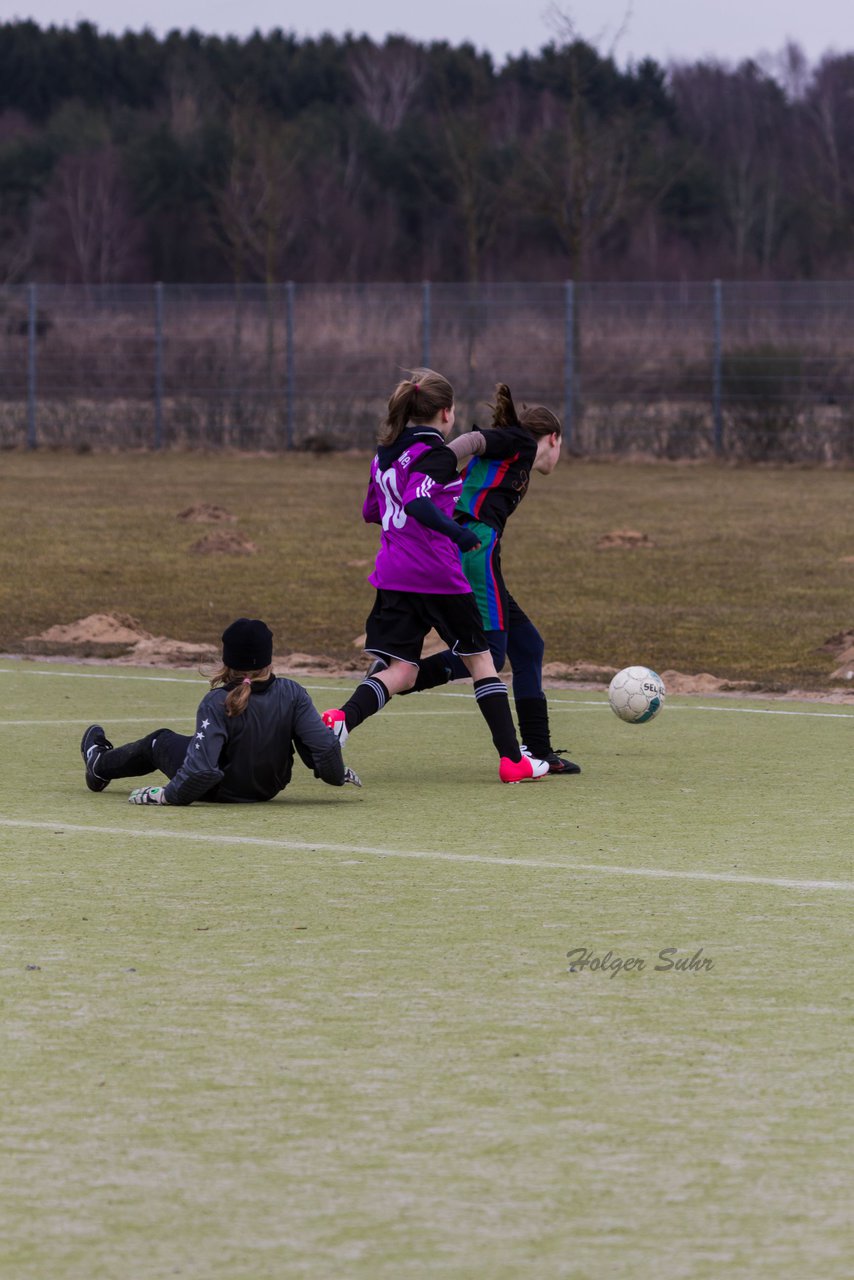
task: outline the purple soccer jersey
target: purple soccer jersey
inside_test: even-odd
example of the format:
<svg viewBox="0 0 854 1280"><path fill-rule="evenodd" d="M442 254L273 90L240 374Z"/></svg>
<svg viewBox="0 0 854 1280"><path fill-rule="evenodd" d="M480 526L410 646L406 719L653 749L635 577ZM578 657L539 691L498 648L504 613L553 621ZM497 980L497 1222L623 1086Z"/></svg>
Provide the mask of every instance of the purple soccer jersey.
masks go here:
<svg viewBox="0 0 854 1280"><path fill-rule="evenodd" d="M462 478L456 475L454 459L454 480L443 482L432 477L419 468L427 455L436 454L438 447L418 443L409 446L385 469L380 469L378 456L373 459L368 490L363 507L363 518L370 523L379 523L382 527L381 544L369 582L377 588L427 594L469 594L472 588L462 570L459 549L449 536L428 528L404 510L406 504L417 498L428 498L445 515L451 518L462 488Z"/></svg>

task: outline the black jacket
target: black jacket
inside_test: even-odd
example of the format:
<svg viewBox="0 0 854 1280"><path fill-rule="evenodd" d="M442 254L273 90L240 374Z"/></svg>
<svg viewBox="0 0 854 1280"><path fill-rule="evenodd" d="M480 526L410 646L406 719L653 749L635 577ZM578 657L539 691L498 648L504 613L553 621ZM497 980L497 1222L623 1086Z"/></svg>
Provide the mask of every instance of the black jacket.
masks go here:
<svg viewBox="0 0 854 1280"><path fill-rule="evenodd" d="M290 783L295 749L315 775L331 785L344 785L344 766L340 745L330 730L325 727L306 690L296 682L271 676L264 684L254 686L243 714L229 718L224 711L228 688L213 689L202 700L197 711L195 735L188 748L183 764L165 789L166 803L184 806L198 799L244 803L270 800Z"/></svg>

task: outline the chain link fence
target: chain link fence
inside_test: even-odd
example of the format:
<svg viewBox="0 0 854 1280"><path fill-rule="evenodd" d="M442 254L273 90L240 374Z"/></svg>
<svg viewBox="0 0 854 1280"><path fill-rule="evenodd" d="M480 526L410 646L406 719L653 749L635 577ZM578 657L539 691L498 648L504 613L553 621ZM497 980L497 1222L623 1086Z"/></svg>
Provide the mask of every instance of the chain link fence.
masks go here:
<svg viewBox="0 0 854 1280"><path fill-rule="evenodd" d="M420 284L221 286L19 286L0 289L0 447L141 448L222 448L261 451L371 447L390 391L406 372L421 363L441 370L455 386L460 424L486 420L495 381L507 381L519 401L546 403L563 416L567 440L580 454L702 458L716 454L753 460L845 461L854 458L854 377L850 352L854 283L667 283L615 284L559 282L552 284Z"/></svg>

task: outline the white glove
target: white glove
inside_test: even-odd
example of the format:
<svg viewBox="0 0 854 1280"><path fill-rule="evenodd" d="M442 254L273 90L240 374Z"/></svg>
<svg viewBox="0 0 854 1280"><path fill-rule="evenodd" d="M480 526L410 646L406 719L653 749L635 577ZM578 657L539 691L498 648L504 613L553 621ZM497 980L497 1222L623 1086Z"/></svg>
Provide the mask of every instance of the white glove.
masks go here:
<svg viewBox="0 0 854 1280"><path fill-rule="evenodd" d="M165 788L161 786L148 786L150 787L139 788L132 791L129 797L129 803L137 805L153 805L151 804L163 805L167 804L165 797Z"/></svg>
<svg viewBox="0 0 854 1280"><path fill-rule="evenodd" d="M346 767L345 772L344 784L351 784L357 787L361 788L362 784L361 780L351 767Z"/></svg>

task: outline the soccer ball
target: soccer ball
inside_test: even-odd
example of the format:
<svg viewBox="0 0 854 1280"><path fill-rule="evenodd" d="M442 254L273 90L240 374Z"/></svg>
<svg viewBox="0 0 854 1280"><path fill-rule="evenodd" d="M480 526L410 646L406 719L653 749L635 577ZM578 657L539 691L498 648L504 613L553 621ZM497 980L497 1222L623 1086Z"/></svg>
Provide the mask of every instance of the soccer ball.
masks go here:
<svg viewBox="0 0 854 1280"><path fill-rule="evenodd" d="M638 724L645 723L653 718L663 706L665 699L665 687L660 677L652 670L643 666L632 666L619 671L613 678L609 687L609 702L612 709L619 718L629 723Z"/></svg>

